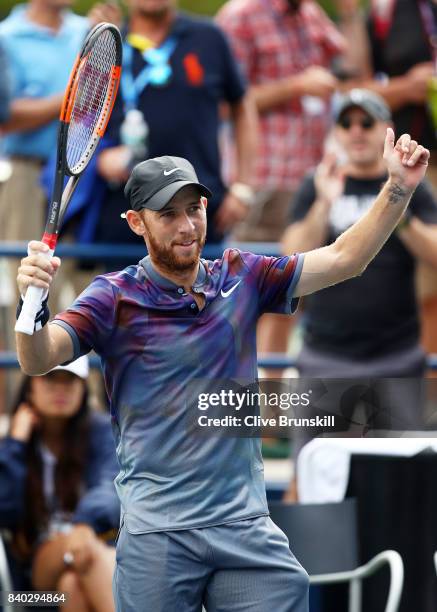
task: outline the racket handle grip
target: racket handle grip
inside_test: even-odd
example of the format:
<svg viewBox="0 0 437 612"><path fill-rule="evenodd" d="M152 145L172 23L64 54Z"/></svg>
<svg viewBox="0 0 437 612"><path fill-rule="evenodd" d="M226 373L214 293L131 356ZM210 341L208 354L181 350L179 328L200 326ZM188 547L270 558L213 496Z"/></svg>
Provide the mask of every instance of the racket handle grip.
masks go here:
<svg viewBox="0 0 437 612"><path fill-rule="evenodd" d="M44 295L46 291L44 288L29 285L25 294L21 311L15 326L15 331L29 335L34 335L35 319L37 314L41 308ZM53 249L45 253L40 253L48 259L51 259L53 255Z"/></svg>

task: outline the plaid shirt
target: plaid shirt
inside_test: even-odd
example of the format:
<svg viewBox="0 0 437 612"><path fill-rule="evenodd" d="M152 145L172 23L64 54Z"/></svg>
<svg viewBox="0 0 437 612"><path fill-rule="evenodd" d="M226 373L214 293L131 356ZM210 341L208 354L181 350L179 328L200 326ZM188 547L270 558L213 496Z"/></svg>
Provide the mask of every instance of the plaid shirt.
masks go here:
<svg viewBox="0 0 437 612"><path fill-rule="evenodd" d="M287 0L229 0L217 15L217 21L229 36L235 53L250 84L255 85L264 84L294 75L313 65L328 67L332 57L344 50L344 41L342 36L320 7L312 0L304 0L297 14L290 13ZM295 190L304 175L320 161L324 140L329 124L329 108L327 104L321 111L311 112L310 104L320 100L306 97L293 99L260 115L260 147L257 159L255 180L258 187L276 189Z"/></svg>

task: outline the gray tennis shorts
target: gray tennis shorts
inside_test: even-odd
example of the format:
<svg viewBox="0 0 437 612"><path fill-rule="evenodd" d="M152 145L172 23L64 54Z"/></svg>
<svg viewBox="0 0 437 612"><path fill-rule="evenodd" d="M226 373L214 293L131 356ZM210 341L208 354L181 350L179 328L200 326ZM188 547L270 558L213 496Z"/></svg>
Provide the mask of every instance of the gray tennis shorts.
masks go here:
<svg viewBox="0 0 437 612"><path fill-rule="evenodd" d="M201 612L203 605L208 612L308 612L308 575L290 551L288 539L267 515L224 525L196 529L138 534L130 534L124 522L121 527L117 544L116 566L113 582L113 589L117 612Z"/></svg>

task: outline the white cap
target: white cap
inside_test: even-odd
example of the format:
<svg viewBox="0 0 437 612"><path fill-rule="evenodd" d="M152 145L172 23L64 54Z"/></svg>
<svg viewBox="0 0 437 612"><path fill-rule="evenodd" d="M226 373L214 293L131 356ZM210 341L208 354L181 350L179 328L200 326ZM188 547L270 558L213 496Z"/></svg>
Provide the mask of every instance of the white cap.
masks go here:
<svg viewBox="0 0 437 612"><path fill-rule="evenodd" d="M80 357L76 360L72 362L67 365L61 365L57 366L51 370L51 372L60 370L63 371L67 371L77 376L82 379L87 379L89 372L89 365L88 358L86 355Z"/></svg>

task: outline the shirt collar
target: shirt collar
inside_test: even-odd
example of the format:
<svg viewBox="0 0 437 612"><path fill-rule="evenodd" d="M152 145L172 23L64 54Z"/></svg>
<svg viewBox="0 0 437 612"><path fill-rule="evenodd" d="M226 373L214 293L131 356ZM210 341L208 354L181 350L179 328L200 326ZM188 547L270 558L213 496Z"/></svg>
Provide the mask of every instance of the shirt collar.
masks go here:
<svg viewBox="0 0 437 612"><path fill-rule="evenodd" d="M190 32L190 28L193 29L193 24L189 17L183 12L179 11L175 13L175 17L171 25L167 38L171 36L181 37ZM121 28L123 39L125 39L129 31L129 25L128 21L125 21Z"/></svg>
<svg viewBox="0 0 437 612"><path fill-rule="evenodd" d="M148 255L139 262L143 268L147 276L151 281L162 289L179 291L181 289L185 290L182 286L178 285L169 279L161 275L154 266L149 255ZM204 285L207 279L207 274L204 261L200 259L198 273L196 279L192 287L193 289L197 289Z"/></svg>

